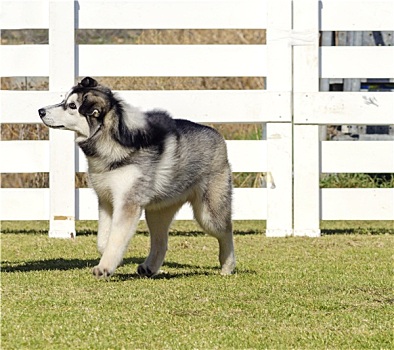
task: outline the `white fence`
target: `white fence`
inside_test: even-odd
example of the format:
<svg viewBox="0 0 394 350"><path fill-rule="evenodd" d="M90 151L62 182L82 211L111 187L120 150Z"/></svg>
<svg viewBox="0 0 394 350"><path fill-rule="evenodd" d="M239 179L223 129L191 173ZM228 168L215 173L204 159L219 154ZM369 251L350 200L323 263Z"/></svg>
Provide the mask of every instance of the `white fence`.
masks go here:
<svg viewBox="0 0 394 350"><path fill-rule="evenodd" d="M394 189L319 189L320 173L394 172L394 141L327 142L319 140L319 124L394 124L394 92L319 92L319 78L394 78L394 47L319 47L319 31L333 31L394 30L394 1L354 0L235 0L131 1L49 0L15 1L1 0L1 29L49 29L49 45L1 45L1 76L49 76L49 91L1 91L1 123L39 123L37 112L39 107L58 102L74 83L76 76L182 76L267 77L267 90L169 91L121 91L122 95L134 105L144 109L159 108L166 109L175 117L192 119L197 122L226 123L266 123L266 139L259 141L228 141L230 158L234 172L269 172L274 183L265 188L237 188L234 192L234 220L267 220L267 236L301 235L316 236L320 234L320 220L394 220ZM1 189L1 220L50 220L50 236L67 237L75 233L75 220L97 219L97 202L91 189L75 189L74 173L87 171L83 153L74 149L74 134L51 129L49 141L1 141L1 173L50 172L50 189ZM75 29L266 29L267 37L265 45L75 45ZM191 213L186 206L178 215L178 219L191 219Z"/></svg>

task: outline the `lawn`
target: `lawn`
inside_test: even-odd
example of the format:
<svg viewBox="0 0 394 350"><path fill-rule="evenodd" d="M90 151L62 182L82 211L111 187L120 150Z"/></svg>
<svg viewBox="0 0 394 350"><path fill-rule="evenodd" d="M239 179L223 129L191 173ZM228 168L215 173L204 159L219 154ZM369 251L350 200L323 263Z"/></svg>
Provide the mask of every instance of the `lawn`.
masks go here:
<svg viewBox="0 0 394 350"><path fill-rule="evenodd" d="M393 347L392 328L393 324L392 265L394 231L392 222L382 222L367 226L363 223L325 223L322 227L326 235L320 238L265 238L263 224L256 222L236 223L235 240L238 264L236 274L226 277L220 276L217 262L217 242L212 238L201 234L193 223L178 223L171 234L169 249L162 273L154 279L139 278L135 273L137 266L146 256L149 244L146 229L142 224L132 242L124 263L110 280L94 280L90 270L98 261L95 245L95 224L81 222L78 227L79 234L75 240L49 239L45 233L46 223L6 223L2 226L2 271L1 275L2 301L2 349L266 349L388 349Z"/></svg>

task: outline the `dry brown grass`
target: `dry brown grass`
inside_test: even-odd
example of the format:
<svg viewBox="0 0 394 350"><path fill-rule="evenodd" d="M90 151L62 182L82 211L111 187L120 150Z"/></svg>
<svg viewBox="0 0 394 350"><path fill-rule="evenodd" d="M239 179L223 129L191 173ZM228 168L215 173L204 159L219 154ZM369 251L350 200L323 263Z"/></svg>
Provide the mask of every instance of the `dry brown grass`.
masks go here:
<svg viewBox="0 0 394 350"><path fill-rule="evenodd" d="M266 30L234 29L151 29L147 30L135 29L122 30L118 29L91 29L87 30L83 29L77 29L75 35L77 44L171 44L265 44L266 38ZM36 44L48 44L48 30L42 29L29 30L23 29L19 30L2 30L1 43L3 45Z"/></svg>

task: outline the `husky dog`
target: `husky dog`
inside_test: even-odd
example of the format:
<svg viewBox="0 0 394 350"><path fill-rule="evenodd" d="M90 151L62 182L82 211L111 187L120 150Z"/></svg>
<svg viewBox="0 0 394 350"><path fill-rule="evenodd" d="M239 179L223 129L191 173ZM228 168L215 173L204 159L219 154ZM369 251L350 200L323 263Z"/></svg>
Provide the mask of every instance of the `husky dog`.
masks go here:
<svg viewBox="0 0 394 350"><path fill-rule="evenodd" d="M127 104L108 88L100 85L92 78L86 77L69 91L62 103L38 109L38 113L45 125L52 128L75 131L77 143L87 157L89 180L98 197L99 209L99 219L97 244L101 259L98 265L93 268L93 275L98 278L111 276L122 261L130 240L134 234L143 210L150 233L150 252L146 260L137 269L138 275L150 277L158 273L166 255L169 227L174 217L183 204L190 203L196 220L207 233L217 238L219 243L219 258L222 275L231 274L235 267L231 213L232 191L231 171L228 160L225 141L215 129L185 120L171 118L166 112L153 110L148 112L143 112Z"/></svg>

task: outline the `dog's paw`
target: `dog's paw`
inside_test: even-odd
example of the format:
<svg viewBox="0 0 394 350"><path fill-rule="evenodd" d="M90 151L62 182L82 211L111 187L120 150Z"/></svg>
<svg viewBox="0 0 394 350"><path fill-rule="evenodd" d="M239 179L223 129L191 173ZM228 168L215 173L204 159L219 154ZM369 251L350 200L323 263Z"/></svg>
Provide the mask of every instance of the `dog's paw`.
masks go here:
<svg viewBox="0 0 394 350"><path fill-rule="evenodd" d="M104 278L108 278L114 273L110 271L110 270L106 268L102 268L98 265L93 268L92 273L97 279Z"/></svg>
<svg viewBox="0 0 394 350"><path fill-rule="evenodd" d="M152 272L150 268L144 264L140 264L137 269L137 273L142 277L153 277L158 272Z"/></svg>
<svg viewBox="0 0 394 350"><path fill-rule="evenodd" d="M227 276L233 274L235 269L235 261L232 261L232 262L225 264L222 266L220 274L224 276Z"/></svg>
<svg viewBox="0 0 394 350"><path fill-rule="evenodd" d="M233 274L234 274L234 270L232 269L222 268L220 274L223 276L229 276Z"/></svg>

